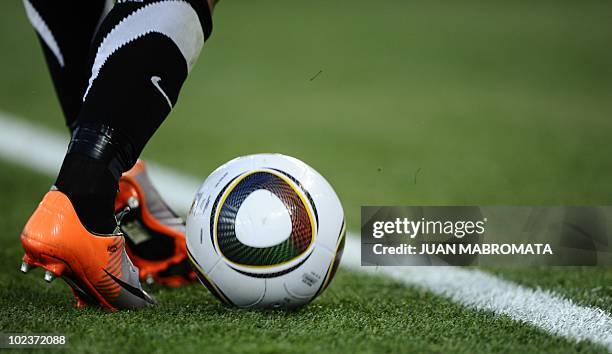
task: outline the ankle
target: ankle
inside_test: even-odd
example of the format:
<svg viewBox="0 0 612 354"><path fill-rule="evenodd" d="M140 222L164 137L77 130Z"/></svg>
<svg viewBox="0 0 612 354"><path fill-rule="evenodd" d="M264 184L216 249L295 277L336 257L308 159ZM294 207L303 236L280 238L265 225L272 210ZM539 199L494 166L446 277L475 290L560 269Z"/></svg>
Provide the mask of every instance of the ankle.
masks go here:
<svg viewBox="0 0 612 354"><path fill-rule="evenodd" d="M103 162L75 153L68 153L65 158L56 182L55 186L69 198L80 220L89 231L100 234L113 234L117 226L114 214L114 201L119 184Z"/></svg>

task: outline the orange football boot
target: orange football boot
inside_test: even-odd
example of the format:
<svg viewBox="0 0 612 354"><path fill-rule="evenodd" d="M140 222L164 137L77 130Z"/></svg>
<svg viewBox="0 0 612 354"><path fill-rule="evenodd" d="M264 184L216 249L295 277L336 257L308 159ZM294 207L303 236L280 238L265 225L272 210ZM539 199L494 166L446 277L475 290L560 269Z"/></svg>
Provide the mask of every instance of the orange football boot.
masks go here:
<svg viewBox="0 0 612 354"><path fill-rule="evenodd" d="M113 311L121 309L130 309L143 307L154 304L154 299L142 290L138 277L138 269L133 266L125 250L125 239L121 233L106 235L100 235L89 232L80 221L69 198L62 192L52 189L45 196L26 224L21 234L21 241L25 251L21 271L25 273L36 266L45 269L44 280L50 282L57 277L61 277L70 285L77 300L77 307L92 305Z"/></svg>
<svg viewBox="0 0 612 354"><path fill-rule="evenodd" d="M149 178L143 160L138 160L134 167L122 175L119 182L119 192L115 201L115 211L122 214L120 225L121 230L126 234L127 246L127 251L131 259L140 270L140 279L148 284L156 283L172 287L176 287L193 282L196 277L188 261L185 240L185 225L184 220L171 210L163 200Z"/></svg>

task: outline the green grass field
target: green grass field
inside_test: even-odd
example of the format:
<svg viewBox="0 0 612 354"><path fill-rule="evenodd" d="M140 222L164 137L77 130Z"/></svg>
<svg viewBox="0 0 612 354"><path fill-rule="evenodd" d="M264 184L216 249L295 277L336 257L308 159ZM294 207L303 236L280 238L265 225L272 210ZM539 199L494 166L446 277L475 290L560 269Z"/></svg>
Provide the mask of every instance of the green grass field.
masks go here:
<svg viewBox="0 0 612 354"><path fill-rule="evenodd" d="M183 90L178 105L144 152L144 157L202 179L217 166L234 157L259 152L280 152L305 160L329 179L343 201L350 230L359 229L359 205L430 204L611 204L612 170L612 50L611 1L381 1L247 1L223 0L216 11L213 34ZM222 307L200 284L177 290L152 288L161 305L153 309L112 314L73 308L67 285L57 282L47 286L40 271L25 277L18 270L22 250L18 240L19 231L53 179L0 160L1 210L0 333L60 332L70 335L69 352L143 352L303 353L480 352L604 352L603 348L588 342L577 343L492 313L464 308L444 298L382 278L341 270L329 289L310 306L293 313L244 311ZM39 45L18 1L1 3L0 40L4 49L0 57L0 109L56 131L66 131ZM530 287L548 289L582 304L612 312L612 268L488 268L495 275Z"/></svg>
<svg viewBox="0 0 612 354"><path fill-rule="evenodd" d="M1 266L5 271L0 274L0 306L3 315L0 319L0 333L64 333L69 335L69 352L121 352L127 349L134 353L144 353L176 351L198 353L308 353L313 352L336 353L454 352L469 353L485 351L504 352L585 352L600 353L603 348L587 343L576 343L556 337L505 317L465 308L416 288L408 288L381 277L374 277L341 270L328 290L311 305L296 312L244 311L225 307L198 283L183 289L166 289L155 286L151 292L161 304L151 309L109 314L96 309L78 310L74 308L68 286L60 281L48 284L43 281L40 269L24 276L19 270L21 247L17 239L22 224L32 211L33 203L48 187L49 179L6 164L0 164L4 172L0 177L0 183L12 185L0 202L5 217L0 220L0 225L6 232L2 237ZM572 298L585 304L602 305L610 311L612 300L609 286L607 299L600 301L589 293L594 284L612 284L612 270L594 271L588 268L576 269L539 270L538 275L550 281L530 281L547 288L574 291ZM515 278L522 279L530 273L530 269L515 269L512 273ZM11 183L17 177L22 183ZM551 277L561 278L550 282Z"/></svg>

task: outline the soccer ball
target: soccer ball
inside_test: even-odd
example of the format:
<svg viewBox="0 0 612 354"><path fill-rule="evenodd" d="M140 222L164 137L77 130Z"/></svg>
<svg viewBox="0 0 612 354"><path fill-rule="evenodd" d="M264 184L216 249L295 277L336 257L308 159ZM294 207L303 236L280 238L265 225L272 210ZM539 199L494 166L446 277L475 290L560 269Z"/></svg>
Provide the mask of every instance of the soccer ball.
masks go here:
<svg viewBox="0 0 612 354"><path fill-rule="evenodd" d="M316 171L298 159L279 154L257 154L234 159L221 166L207 178L197 192L187 218L186 242L190 261L201 283L224 303L244 308L293 308L310 302L327 287L334 275L343 251L345 235L344 213L338 197L328 182Z"/></svg>

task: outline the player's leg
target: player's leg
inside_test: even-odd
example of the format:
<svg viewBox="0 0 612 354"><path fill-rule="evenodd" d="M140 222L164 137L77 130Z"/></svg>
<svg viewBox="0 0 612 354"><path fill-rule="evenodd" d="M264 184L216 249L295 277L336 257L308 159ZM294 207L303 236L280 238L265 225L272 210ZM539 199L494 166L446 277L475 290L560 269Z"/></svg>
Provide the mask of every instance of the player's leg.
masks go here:
<svg viewBox="0 0 612 354"><path fill-rule="evenodd" d="M208 5L202 0L141 0L118 2L102 22L93 42L92 56L90 62L91 72L74 132L63 164L56 182L58 189L69 196L86 226L97 232L110 232L115 227L114 216L114 199L121 174L133 167L147 142L169 113L176 102L182 85L198 57L205 39L210 33L212 24Z"/></svg>
<svg viewBox="0 0 612 354"><path fill-rule="evenodd" d="M24 229L22 240L26 252L25 263L44 267L55 275L68 273L71 281L78 280L77 288L109 308L138 307L148 301L133 275L134 270L124 252L123 238L111 235L116 224L114 216L114 200L120 176L134 165L142 149L176 103L181 86L195 62L205 39L210 34L211 26L210 10L204 0L145 1L122 1L117 3L102 23L94 41L91 62L91 73L73 135L56 184L58 190L49 192ZM101 263L107 262L102 270L90 269L71 274L71 262L84 260L88 251L90 258L98 258ZM64 242L65 248L41 246L45 241L69 238L66 234L73 238L72 242ZM63 228L67 219L72 223L72 229ZM89 250L83 250L86 243L91 243ZM109 237L98 237L94 234L103 234ZM117 264L128 264L125 268Z"/></svg>
<svg viewBox="0 0 612 354"><path fill-rule="evenodd" d="M82 98L89 76L88 58L92 40L96 30L104 17L110 10L113 4L113 0L89 0L85 1L63 0L23 0L26 13L39 38L61 107L63 111L67 127L73 129L82 104Z"/></svg>
<svg viewBox="0 0 612 354"><path fill-rule="evenodd" d="M92 59L92 71L78 124L83 127L105 123L126 135L134 150L134 156L138 156L148 140L170 111L176 102L180 88L197 58L204 39L211 33L211 22L209 8L204 0L194 0L187 2L166 2L118 3L103 23L95 40L96 54ZM184 240L184 222L165 204L148 179L144 165L141 161L137 166L121 177L119 186L120 192L115 201L115 209L120 210L127 205L135 209L122 220L122 229L128 233L128 250L131 258L140 269L141 279L174 286L193 281L195 277L188 263ZM150 23L141 28L134 28L144 18L149 19ZM174 21L168 21L168 17L174 17Z"/></svg>
<svg viewBox="0 0 612 354"><path fill-rule="evenodd" d="M45 197L24 228L21 238L26 253L21 269L24 273L37 266L45 268L45 281L49 282L60 275L71 285L79 308L93 303L108 308L140 307L153 301L138 285L137 273L131 269L131 263L123 249L124 238L113 230L103 237L98 237L83 226L70 201L65 195L52 190ZM72 131L82 105L82 97L89 78L88 58L95 31L112 5L112 0L73 1L67 0L23 0L26 13L39 38L65 119L66 124ZM133 287L134 294L126 294L112 277Z"/></svg>
<svg viewBox="0 0 612 354"><path fill-rule="evenodd" d="M75 128L77 117L83 103L83 95L87 87L91 69L88 58L94 35L101 22L114 4L113 0L76 1L68 0L23 0L27 14L39 37L67 125L71 131ZM176 286L188 283L194 280L195 276L187 261L187 254L184 244L184 221L166 205L149 180L144 163L140 162L138 166L123 175L120 181L120 192L115 201L116 213L130 204L134 210L123 220L122 230L127 231L127 249L131 259L140 268L140 279L172 286ZM214 1L208 0L211 9Z"/></svg>

